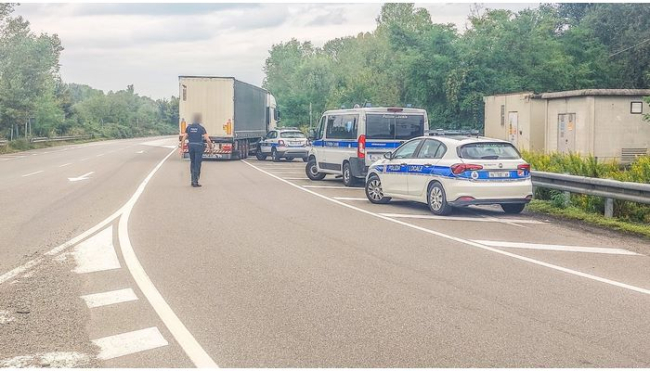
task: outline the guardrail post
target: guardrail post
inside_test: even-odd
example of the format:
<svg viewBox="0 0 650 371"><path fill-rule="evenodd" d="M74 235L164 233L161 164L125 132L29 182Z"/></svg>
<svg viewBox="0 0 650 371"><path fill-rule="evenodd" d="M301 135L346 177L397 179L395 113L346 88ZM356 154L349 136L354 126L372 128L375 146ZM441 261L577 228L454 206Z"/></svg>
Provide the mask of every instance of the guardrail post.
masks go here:
<svg viewBox="0 0 650 371"><path fill-rule="evenodd" d="M570 206L571 198L571 193L567 191L563 192L563 206L566 207Z"/></svg>
<svg viewBox="0 0 650 371"><path fill-rule="evenodd" d="M604 216L607 218L611 218L613 217L614 207L614 199L610 198L606 198L605 201L605 209Z"/></svg>

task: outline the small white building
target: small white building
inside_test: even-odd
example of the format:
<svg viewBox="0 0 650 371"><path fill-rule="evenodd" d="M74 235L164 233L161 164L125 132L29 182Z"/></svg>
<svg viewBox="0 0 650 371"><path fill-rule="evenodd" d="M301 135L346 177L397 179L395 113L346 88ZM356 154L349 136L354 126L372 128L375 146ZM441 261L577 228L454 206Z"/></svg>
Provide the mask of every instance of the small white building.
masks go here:
<svg viewBox="0 0 650 371"><path fill-rule="evenodd" d="M550 153L557 152L587 155L591 154L601 160L616 160L620 162L629 162L637 156L650 154L650 122L644 119L645 114L650 114L650 108L643 98L650 95L650 89L588 89L582 90L536 94L529 92L499 95L485 97L485 132L486 136L509 140L520 149Z"/></svg>

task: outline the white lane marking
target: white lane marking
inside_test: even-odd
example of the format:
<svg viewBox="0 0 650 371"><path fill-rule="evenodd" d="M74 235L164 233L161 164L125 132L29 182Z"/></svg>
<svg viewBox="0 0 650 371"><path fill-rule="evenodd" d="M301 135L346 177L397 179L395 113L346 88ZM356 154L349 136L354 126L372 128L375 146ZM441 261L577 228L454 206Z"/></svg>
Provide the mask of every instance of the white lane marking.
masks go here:
<svg viewBox="0 0 650 371"><path fill-rule="evenodd" d="M100 157L105 155L105 153L100 154L96 155L96 157ZM113 151L112 151L110 152L115 152Z"/></svg>
<svg viewBox="0 0 650 371"><path fill-rule="evenodd" d="M124 289L100 293L85 295L80 297L86 302L88 308L93 308L115 304L132 301L138 300L137 296L131 288Z"/></svg>
<svg viewBox="0 0 650 371"><path fill-rule="evenodd" d="M304 188L309 188L334 189L338 189L357 190L363 190L363 188L359 188L342 186L331 186L311 185L305 185Z"/></svg>
<svg viewBox="0 0 650 371"><path fill-rule="evenodd" d="M100 347L100 351L98 357L99 359L106 360L140 352L157 348L168 345L168 343L161 334L157 327L152 327L144 329L101 338L91 341L96 345Z"/></svg>
<svg viewBox="0 0 650 371"><path fill-rule="evenodd" d="M74 182L81 181L89 179L88 177L94 173L95 172L89 172L87 173L82 175L78 177L69 178L67 179L71 182Z"/></svg>
<svg viewBox="0 0 650 371"><path fill-rule="evenodd" d="M36 153L34 153L30 155L34 156L37 156L39 154Z"/></svg>
<svg viewBox="0 0 650 371"><path fill-rule="evenodd" d="M0 276L0 284L6 282L36 266L41 263L43 259L42 257L39 257L27 262L23 265L16 268Z"/></svg>
<svg viewBox="0 0 650 371"><path fill-rule="evenodd" d="M113 243L113 228L110 226L96 235L79 244L75 247L72 255L77 263L77 267L72 271L76 273L90 273L121 268Z"/></svg>
<svg viewBox="0 0 650 371"><path fill-rule="evenodd" d="M118 233L120 246L124 260L140 290L147 299L161 319L196 367L203 368L214 368L218 367L176 315L157 289L138 260L131 244L128 232L128 222L131 211L150 180L162 165L166 159L176 152L175 148L157 165L142 183L131 198L125 205L123 209L123 213L119 221L119 229Z"/></svg>
<svg viewBox="0 0 650 371"><path fill-rule="evenodd" d="M504 220L502 221L498 221L501 219L496 218L491 216L485 215L478 212L469 208L467 210L472 213L480 217L490 221L496 222L500 222L506 224L512 225L518 227L524 227L519 224L524 224L517 221L510 221L503 219L500 220Z"/></svg>
<svg viewBox="0 0 650 371"><path fill-rule="evenodd" d="M515 220L511 219L489 218L479 218L465 217L445 216L429 215L419 214L404 214L382 213L378 213L381 215L392 218L399 218L422 219L440 220L447 221L460 221L483 222L493 222L506 223L511 222L525 224L545 224L539 221L531 220Z"/></svg>
<svg viewBox="0 0 650 371"><path fill-rule="evenodd" d="M295 178L284 178L282 179L289 180L308 180L310 179L306 177L302 178L304 177L297 177Z"/></svg>
<svg viewBox="0 0 650 371"><path fill-rule="evenodd" d="M480 240L471 240L471 241L488 246L496 247L525 249L544 250L555 251L578 252L621 255L641 255L634 252L622 249L616 248L588 247L577 246L557 245L545 244L523 243L498 241Z"/></svg>
<svg viewBox="0 0 650 371"><path fill-rule="evenodd" d="M59 168L64 167L71 165L71 163L67 163L60 165Z"/></svg>
<svg viewBox="0 0 650 371"><path fill-rule="evenodd" d="M345 197L344 197L333 197L333 199L343 201L368 201L368 199L366 198Z"/></svg>
<svg viewBox="0 0 650 371"><path fill-rule="evenodd" d="M43 172L43 170L39 170L39 171L34 172L22 175L22 177L27 177L29 176L38 174Z"/></svg>
<svg viewBox="0 0 650 371"><path fill-rule="evenodd" d="M88 367L90 360L89 355L75 352L53 352L49 353L41 353L33 355L21 356L0 360L0 367L15 368L31 368L42 367L46 364L48 368L71 368Z"/></svg>
<svg viewBox="0 0 650 371"><path fill-rule="evenodd" d="M270 176L291 186L326 200L362 213L400 225L463 244L509 257L569 274L607 284L617 287L626 289L640 293L650 295L650 290L601 277L581 272L512 253L494 248L468 240L456 237L408 223L353 206L302 187L301 186L287 181L264 170L260 169L246 161L242 161L246 164Z"/></svg>
<svg viewBox="0 0 650 371"><path fill-rule="evenodd" d="M135 153L137 154L142 154L146 151L142 150L137 152Z"/></svg>
<svg viewBox="0 0 650 371"><path fill-rule="evenodd" d="M15 317L11 316L10 312L5 310L0 310L0 324L5 324L11 322L15 321Z"/></svg>

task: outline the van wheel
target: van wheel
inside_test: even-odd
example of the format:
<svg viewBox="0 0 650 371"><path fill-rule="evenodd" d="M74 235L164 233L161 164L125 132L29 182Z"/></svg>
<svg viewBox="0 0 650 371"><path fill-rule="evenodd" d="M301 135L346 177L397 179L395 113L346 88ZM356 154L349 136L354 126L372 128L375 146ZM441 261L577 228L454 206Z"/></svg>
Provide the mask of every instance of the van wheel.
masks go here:
<svg viewBox="0 0 650 371"><path fill-rule="evenodd" d="M316 160L313 158L308 161L308 162L306 166L306 174L309 179L315 181L324 179L326 175L325 173L319 173L317 167Z"/></svg>
<svg viewBox="0 0 650 371"><path fill-rule="evenodd" d="M278 154L277 150L274 148L273 147L271 154L272 160L275 162L279 162L281 159Z"/></svg>
<svg viewBox="0 0 650 371"><path fill-rule="evenodd" d="M388 203L392 198L384 196L380 178L374 174L369 177L368 181L365 186L365 192L368 199L371 203L378 204L384 204Z"/></svg>
<svg viewBox="0 0 650 371"><path fill-rule="evenodd" d="M304 157L302 158L303 162L308 162L309 158L308 157Z"/></svg>
<svg viewBox="0 0 650 371"><path fill-rule="evenodd" d="M286 157L285 160L291 162L289 161L293 161L294 158L292 157Z"/></svg>
<svg viewBox="0 0 650 371"><path fill-rule="evenodd" d="M351 169L349 162L345 162L343 165L343 174L342 176L344 185L348 187L353 187L356 183L356 178L352 176Z"/></svg>
<svg viewBox="0 0 650 371"><path fill-rule="evenodd" d="M517 203L515 204L500 204L501 207L506 214L517 214L521 213L524 209L526 204L522 203Z"/></svg>
<svg viewBox="0 0 650 371"><path fill-rule="evenodd" d="M263 154L260 147L258 147L258 148L255 155L256 155L257 160L262 161L266 160L267 156Z"/></svg>
<svg viewBox="0 0 650 371"><path fill-rule="evenodd" d="M429 207L432 213L437 215L444 216L451 214L452 208L448 203L446 199L446 194L441 184L436 182L437 183L432 183L429 187L427 199Z"/></svg>

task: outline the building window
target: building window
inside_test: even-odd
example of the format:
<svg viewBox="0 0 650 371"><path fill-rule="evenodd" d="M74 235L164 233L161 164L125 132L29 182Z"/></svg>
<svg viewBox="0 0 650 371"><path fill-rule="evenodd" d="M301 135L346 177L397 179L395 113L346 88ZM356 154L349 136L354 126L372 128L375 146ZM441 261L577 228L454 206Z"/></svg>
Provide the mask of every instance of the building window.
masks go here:
<svg viewBox="0 0 650 371"><path fill-rule="evenodd" d="M187 99L187 88L184 84L183 86L182 93L182 97L183 101L186 101Z"/></svg>
<svg viewBox="0 0 650 371"><path fill-rule="evenodd" d="M501 126L504 126L505 124L505 105L501 105L501 110L500 115L501 113L500 120Z"/></svg>
<svg viewBox="0 0 650 371"><path fill-rule="evenodd" d="M633 114L642 114L643 112L643 102L631 102L631 107L630 112Z"/></svg>

